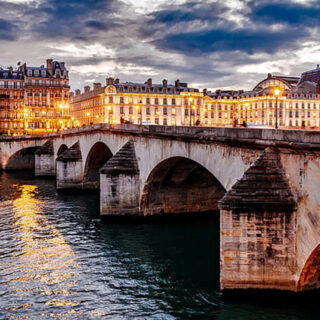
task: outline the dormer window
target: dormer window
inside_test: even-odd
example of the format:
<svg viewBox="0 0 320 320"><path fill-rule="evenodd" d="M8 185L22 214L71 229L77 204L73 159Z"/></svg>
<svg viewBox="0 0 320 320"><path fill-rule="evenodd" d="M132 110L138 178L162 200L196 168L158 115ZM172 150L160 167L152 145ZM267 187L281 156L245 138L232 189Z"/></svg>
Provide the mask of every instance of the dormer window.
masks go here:
<svg viewBox="0 0 320 320"><path fill-rule="evenodd" d="M38 78L39 74L39 70L34 70L34 76L37 76Z"/></svg>
<svg viewBox="0 0 320 320"><path fill-rule="evenodd" d="M28 76L32 76L32 70L28 70L27 73Z"/></svg>
<svg viewBox="0 0 320 320"><path fill-rule="evenodd" d="M41 71L41 76L44 77L46 77L46 71L44 70Z"/></svg>

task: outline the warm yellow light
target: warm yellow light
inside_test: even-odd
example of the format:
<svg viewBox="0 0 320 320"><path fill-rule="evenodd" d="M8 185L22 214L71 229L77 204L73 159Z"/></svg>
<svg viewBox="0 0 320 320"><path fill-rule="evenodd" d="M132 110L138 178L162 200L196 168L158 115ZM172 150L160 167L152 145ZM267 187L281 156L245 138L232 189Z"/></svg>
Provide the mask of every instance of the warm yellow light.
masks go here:
<svg viewBox="0 0 320 320"><path fill-rule="evenodd" d="M64 122L61 120L58 122L61 124Z"/></svg>
<svg viewBox="0 0 320 320"><path fill-rule="evenodd" d="M248 103L245 103L245 104L246 109L249 105Z"/></svg>
<svg viewBox="0 0 320 320"><path fill-rule="evenodd" d="M274 94L275 96L279 96L280 94L280 90L278 89L274 89Z"/></svg>
<svg viewBox="0 0 320 320"><path fill-rule="evenodd" d="M90 112L88 112L85 114L89 117L90 116Z"/></svg>
<svg viewBox="0 0 320 320"><path fill-rule="evenodd" d="M139 109L139 106L137 104L136 109Z"/></svg>
<svg viewBox="0 0 320 320"><path fill-rule="evenodd" d="M74 118L74 117L72 117L71 119L73 122Z"/></svg>
<svg viewBox="0 0 320 320"><path fill-rule="evenodd" d="M44 111L41 113L45 115L47 113Z"/></svg>
<svg viewBox="0 0 320 320"><path fill-rule="evenodd" d="M99 117L97 114L96 116L97 120Z"/></svg>
<svg viewBox="0 0 320 320"><path fill-rule="evenodd" d="M194 106L191 108L196 109L196 107Z"/></svg>
<svg viewBox="0 0 320 320"><path fill-rule="evenodd" d="M110 110L111 110L111 106L108 106L107 109Z"/></svg>
<svg viewBox="0 0 320 320"><path fill-rule="evenodd" d="M193 100L193 98L191 96L189 99L189 102L192 102Z"/></svg>

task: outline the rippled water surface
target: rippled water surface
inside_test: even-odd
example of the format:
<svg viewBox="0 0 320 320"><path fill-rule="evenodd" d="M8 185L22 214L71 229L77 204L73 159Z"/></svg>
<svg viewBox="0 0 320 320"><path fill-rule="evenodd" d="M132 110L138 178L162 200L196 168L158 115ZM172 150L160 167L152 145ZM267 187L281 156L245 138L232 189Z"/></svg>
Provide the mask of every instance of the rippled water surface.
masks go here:
<svg viewBox="0 0 320 320"><path fill-rule="evenodd" d="M99 200L96 195L70 194L57 194L53 180L33 179L32 175L0 173L0 319L183 319L320 319L320 312L316 305L286 301L263 299L252 302L248 299L240 300L226 300L219 291L219 220L217 214L207 217L187 219L182 215L180 219L151 222L102 222L99 217L98 208Z"/></svg>

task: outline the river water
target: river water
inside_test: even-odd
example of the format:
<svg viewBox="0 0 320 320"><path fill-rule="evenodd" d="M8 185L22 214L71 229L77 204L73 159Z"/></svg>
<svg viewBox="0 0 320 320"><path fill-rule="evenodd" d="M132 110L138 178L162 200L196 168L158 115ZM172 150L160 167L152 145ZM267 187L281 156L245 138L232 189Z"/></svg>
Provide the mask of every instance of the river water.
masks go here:
<svg viewBox="0 0 320 320"><path fill-rule="evenodd" d="M219 220L217 212L210 215L188 219L184 216L174 219L155 221L121 222L101 221L99 217L99 200L97 195L87 194L57 194L53 180L34 179L31 174L17 174L0 173L0 319L185 319L320 319L320 312L316 303L296 302L262 298L226 299L219 291Z"/></svg>

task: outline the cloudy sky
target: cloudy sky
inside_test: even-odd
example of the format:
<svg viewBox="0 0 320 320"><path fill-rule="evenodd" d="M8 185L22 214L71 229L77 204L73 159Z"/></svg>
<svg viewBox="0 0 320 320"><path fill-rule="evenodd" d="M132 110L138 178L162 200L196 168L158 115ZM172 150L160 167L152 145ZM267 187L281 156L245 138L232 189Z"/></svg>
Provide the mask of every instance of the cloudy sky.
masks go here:
<svg viewBox="0 0 320 320"><path fill-rule="evenodd" d="M29 65L40 66L49 57L66 62L69 69L72 89L80 88L93 82L104 82L107 76L119 77L121 81L144 81L151 76L157 83L166 78L171 83L178 78L194 86L201 88L237 88L250 89L268 73L297 75L306 70L314 68L320 61L320 0L175 0L45 0L0 0L0 66L16 66L18 61L25 62Z"/></svg>

